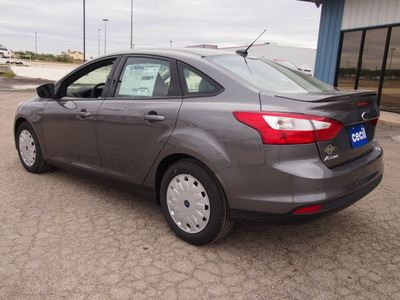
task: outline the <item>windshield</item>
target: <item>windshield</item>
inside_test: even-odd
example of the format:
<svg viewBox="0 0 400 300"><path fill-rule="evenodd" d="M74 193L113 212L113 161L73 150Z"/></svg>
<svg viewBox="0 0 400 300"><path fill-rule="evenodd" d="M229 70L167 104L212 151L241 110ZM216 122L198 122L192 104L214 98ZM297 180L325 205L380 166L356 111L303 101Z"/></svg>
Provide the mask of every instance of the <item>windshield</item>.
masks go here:
<svg viewBox="0 0 400 300"><path fill-rule="evenodd" d="M322 82L308 75L296 70L289 68L268 60L259 58L245 58L238 55L229 55L225 56L219 56L211 57L211 60L218 65L231 72L248 82L264 90L280 93L313 93L333 91L333 87Z"/></svg>

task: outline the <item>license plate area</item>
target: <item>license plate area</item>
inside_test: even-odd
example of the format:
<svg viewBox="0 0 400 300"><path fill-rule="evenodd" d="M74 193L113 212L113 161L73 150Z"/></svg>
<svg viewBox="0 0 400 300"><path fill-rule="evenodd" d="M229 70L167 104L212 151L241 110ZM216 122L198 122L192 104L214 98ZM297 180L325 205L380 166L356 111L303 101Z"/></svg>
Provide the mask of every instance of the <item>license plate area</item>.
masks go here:
<svg viewBox="0 0 400 300"><path fill-rule="evenodd" d="M368 143L369 142L368 139L366 130L364 124L359 124L357 125L351 126L349 127L350 139L352 143L353 148L357 148L362 146Z"/></svg>

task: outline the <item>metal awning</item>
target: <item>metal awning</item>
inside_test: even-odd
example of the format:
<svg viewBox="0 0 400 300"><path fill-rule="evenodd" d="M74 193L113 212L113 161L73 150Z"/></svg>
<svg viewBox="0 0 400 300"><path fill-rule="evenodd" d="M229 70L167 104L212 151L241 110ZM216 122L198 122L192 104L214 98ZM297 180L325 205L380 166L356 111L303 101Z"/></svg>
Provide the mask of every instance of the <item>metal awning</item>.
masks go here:
<svg viewBox="0 0 400 300"><path fill-rule="evenodd" d="M316 3L314 4L318 7L322 4L322 0L299 0L297 1L302 1Z"/></svg>

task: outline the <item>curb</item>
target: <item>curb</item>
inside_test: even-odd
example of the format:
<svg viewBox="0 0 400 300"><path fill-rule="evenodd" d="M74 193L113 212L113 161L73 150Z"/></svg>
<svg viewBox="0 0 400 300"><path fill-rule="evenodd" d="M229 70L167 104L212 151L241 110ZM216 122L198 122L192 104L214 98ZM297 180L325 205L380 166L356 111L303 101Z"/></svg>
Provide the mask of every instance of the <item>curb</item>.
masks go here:
<svg viewBox="0 0 400 300"><path fill-rule="evenodd" d="M398 122L385 120L379 119L378 124L378 125L381 124L389 126L398 127L400 127L400 123Z"/></svg>

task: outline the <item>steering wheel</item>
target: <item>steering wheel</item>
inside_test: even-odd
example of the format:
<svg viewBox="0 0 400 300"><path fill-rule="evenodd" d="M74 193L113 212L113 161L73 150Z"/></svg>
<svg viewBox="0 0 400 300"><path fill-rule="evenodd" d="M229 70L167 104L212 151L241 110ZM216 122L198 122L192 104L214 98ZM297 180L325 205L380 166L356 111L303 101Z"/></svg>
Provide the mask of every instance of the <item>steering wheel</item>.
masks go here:
<svg viewBox="0 0 400 300"><path fill-rule="evenodd" d="M100 95L96 95L98 94L97 90L100 86L104 86L106 84L104 83L101 83L97 84L92 88L91 93L91 98L97 98L102 95L101 94L100 92Z"/></svg>

